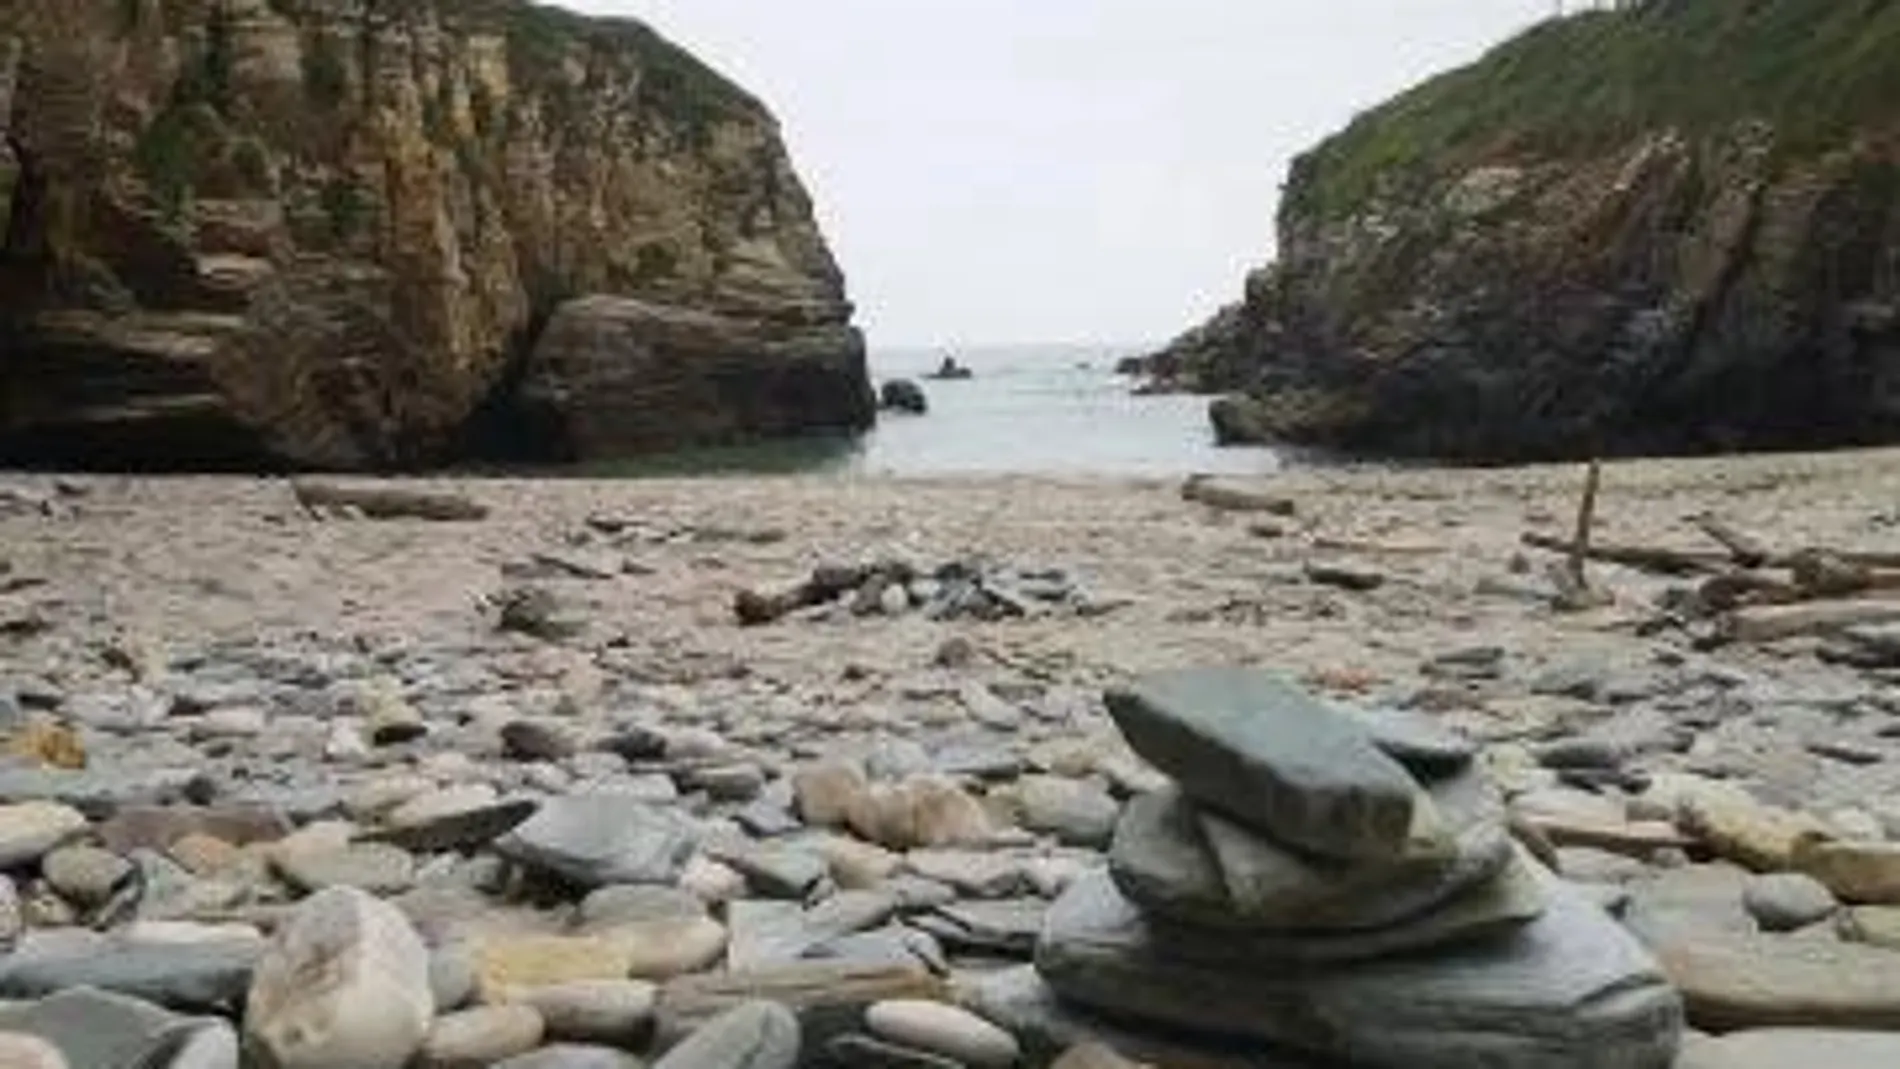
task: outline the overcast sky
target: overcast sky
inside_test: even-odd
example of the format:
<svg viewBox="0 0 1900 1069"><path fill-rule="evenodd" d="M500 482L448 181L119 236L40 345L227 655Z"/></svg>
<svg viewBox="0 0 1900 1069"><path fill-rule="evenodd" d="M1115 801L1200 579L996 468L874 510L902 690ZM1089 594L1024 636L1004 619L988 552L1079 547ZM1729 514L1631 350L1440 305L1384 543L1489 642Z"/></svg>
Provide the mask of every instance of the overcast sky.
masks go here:
<svg viewBox="0 0 1900 1069"><path fill-rule="evenodd" d="M1272 214L1289 158L1367 107L1432 72L1460 63L1553 8L1551 0L565 0L572 8L638 16L760 95L776 111L875 345L1062 341L1133 342L1166 339L1237 295L1244 272L1272 255Z"/></svg>

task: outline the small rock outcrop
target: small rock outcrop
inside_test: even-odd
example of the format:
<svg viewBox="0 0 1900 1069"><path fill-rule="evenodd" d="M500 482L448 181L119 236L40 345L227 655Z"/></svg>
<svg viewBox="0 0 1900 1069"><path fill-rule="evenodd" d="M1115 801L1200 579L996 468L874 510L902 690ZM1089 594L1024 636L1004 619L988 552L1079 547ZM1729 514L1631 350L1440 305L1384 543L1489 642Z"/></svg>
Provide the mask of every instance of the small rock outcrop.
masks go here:
<svg viewBox="0 0 1900 1069"><path fill-rule="evenodd" d="M591 297L562 304L535 346L519 398L539 441L568 457L623 455L684 444L707 445L811 431L855 432L867 428L875 419L875 402L867 376L863 338L855 328L818 310L808 319L783 321L731 316L616 297Z"/></svg>
<svg viewBox="0 0 1900 1069"><path fill-rule="evenodd" d="M880 391L880 407L885 410L921 415L928 412L928 399L921 387L914 381L906 379L894 379L884 383Z"/></svg>
<svg viewBox="0 0 1900 1069"><path fill-rule="evenodd" d="M1364 116L1293 164L1278 219L1278 263L1249 278L1243 299L1147 362L1153 377L1180 388L1243 395L1215 406L1215 431L1224 443L1267 442L1488 463L1608 455L1830 447L1900 440L1900 152L1892 135L1900 105L1889 75L1900 36L1889 10L1808 0L1772 0L1740 7L1717 0L1617 5L1543 23L1468 68L1438 77Z"/></svg>
<svg viewBox="0 0 1900 1069"><path fill-rule="evenodd" d="M513 446L547 424L513 419L518 392L555 409L554 439L533 451L584 454L869 423L874 405L842 280L768 110L753 97L637 21L590 18L520 0L378 4L348 0L18 0L0 26L0 405L0 463L137 468L304 466L355 469L417 466L459 459L477 443ZM641 428L636 436L601 429L623 417ZM550 318L560 327L544 346L531 344Z"/></svg>

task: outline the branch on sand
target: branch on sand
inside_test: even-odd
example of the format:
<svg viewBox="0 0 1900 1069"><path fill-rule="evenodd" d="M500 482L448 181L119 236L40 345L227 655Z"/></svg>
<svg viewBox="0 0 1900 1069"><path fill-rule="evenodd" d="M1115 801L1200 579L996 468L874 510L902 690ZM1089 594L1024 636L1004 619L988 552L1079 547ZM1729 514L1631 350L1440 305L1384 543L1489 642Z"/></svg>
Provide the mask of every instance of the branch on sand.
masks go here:
<svg viewBox="0 0 1900 1069"><path fill-rule="evenodd" d="M1691 522L1720 547L1719 551L1644 545L1595 544L1589 538L1599 485L1594 462L1580 510L1577 532L1569 540L1531 532L1521 536L1526 546L1564 555L1549 570L1560 591L1559 605L1571 608L1589 589L1583 573L1583 561L1612 563L1667 577L1701 577L1694 586L1673 591L1667 603L1670 610L1710 624L1708 636L1712 642L1768 642L1800 636L1835 635L1856 627L1900 622L1900 552L1811 548L1777 553L1766 541L1713 514L1697 515Z"/></svg>
<svg viewBox="0 0 1900 1069"><path fill-rule="evenodd" d="M373 520L416 519L444 522L479 521L490 515L488 507L461 495L428 492L404 488L360 485L349 486L308 480L296 480L291 486L299 504L314 515L329 511L352 511Z"/></svg>

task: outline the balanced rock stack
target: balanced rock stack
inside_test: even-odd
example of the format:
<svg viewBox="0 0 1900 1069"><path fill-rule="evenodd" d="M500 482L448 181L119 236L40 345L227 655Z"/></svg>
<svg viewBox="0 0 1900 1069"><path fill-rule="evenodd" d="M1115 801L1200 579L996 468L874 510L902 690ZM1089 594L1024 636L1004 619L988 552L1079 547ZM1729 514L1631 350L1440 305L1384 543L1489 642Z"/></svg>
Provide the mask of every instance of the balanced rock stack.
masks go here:
<svg viewBox="0 0 1900 1069"><path fill-rule="evenodd" d="M1506 828L1504 807L1466 742L1416 718L1335 709L1271 675L1221 668L1161 674L1109 695L1109 709L1131 745L1178 785L1131 803L1116 831L1108 869L1075 883L1051 909L1035 958L1042 979L1065 1001L1119 1023L1135 1019L1205 1038L1210 1046L1269 1047L1362 1066L1646 1069L1671 1065L1682 1030L1682 1003L1652 960L1609 915L1556 879L1516 846Z"/></svg>

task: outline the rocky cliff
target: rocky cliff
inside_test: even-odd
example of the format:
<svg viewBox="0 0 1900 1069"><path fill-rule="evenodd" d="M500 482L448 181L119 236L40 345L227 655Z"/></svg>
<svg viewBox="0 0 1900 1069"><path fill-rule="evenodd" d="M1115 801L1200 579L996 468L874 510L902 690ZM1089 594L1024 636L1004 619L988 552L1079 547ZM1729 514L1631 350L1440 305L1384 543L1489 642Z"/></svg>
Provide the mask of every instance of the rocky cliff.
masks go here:
<svg viewBox="0 0 1900 1069"><path fill-rule="evenodd" d="M637 22L590 19L513 0L0 0L0 463L388 467L441 462L465 449L474 414L509 416L516 393L537 377L533 343L543 324L574 298L612 294L729 323L709 338L770 338L773 344L711 353L732 379L764 376L740 417L710 420L633 400L648 380L614 371L600 380L621 393L569 392L569 403L642 411L644 445L692 442L710 425L723 437L814 427L863 427L872 417L872 398L842 281L768 111L756 100ZM602 438L533 442L538 451L583 455ZM791 371L773 364L788 345L804 356ZM562 435L572 416L533 424ZM591 365L611 371L617 353L598 352Z"/></svg>
<svg viewBox="0 0 1900 1069"><path fill-rule="evenodd" d="M1552 21L1366 115L1293 165L1279 219L1279 262L1250 278L1245 298L1153 360L1158 374L1190 389L1245 391L1215 403L1215 427L1224 441L1281 440L1371 452L1499 461L1621 453L1830 446L1900 439L1900 3L1827 0L1651 0Z"/></svg>

